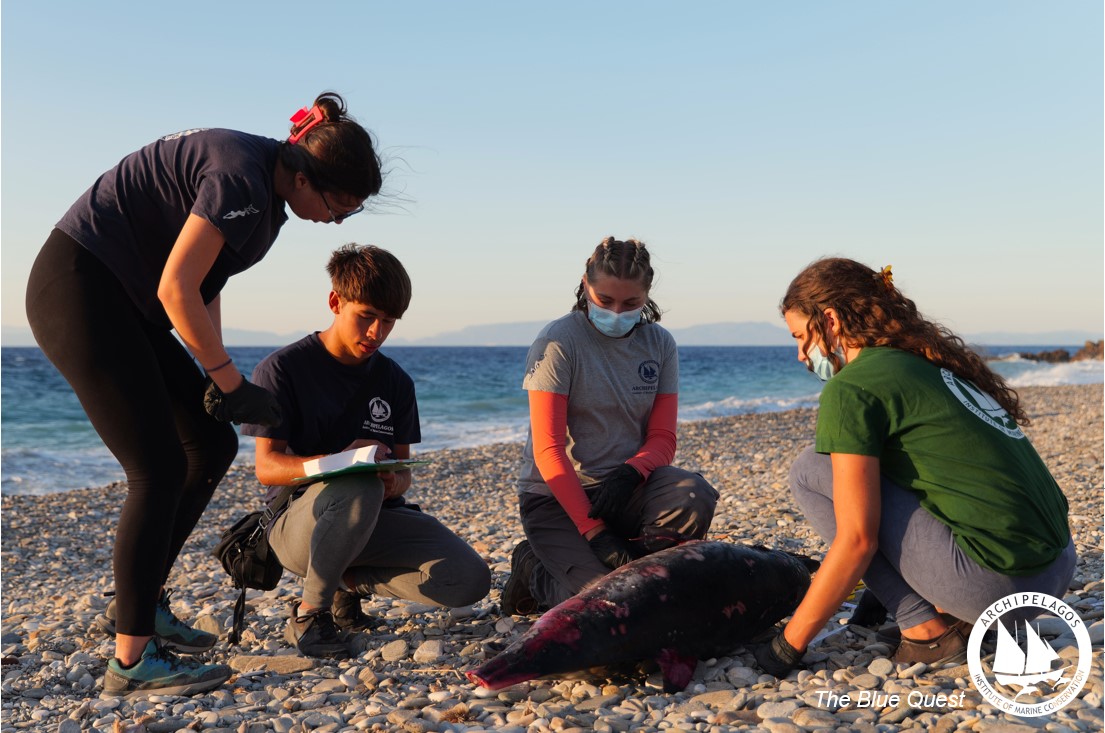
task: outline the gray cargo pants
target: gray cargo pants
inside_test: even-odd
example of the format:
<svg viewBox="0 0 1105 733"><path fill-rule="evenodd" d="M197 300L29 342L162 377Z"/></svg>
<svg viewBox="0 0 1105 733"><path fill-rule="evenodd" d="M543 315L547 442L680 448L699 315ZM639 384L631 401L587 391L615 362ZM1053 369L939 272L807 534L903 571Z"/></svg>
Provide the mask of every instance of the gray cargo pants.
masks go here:
<svg viewBox="0 0 1105 733"><path fill-rule="evenodd" d="M411 505L384 502L382 481L370 474L352 474L314 483L273 524L268 539L284 567L304 579L303 603L328 609L345 570L354 569L358 585L376 594L448 607L468 606L484 597L490 589L490 571L485 561L467 543L434 518Z"/></svg>

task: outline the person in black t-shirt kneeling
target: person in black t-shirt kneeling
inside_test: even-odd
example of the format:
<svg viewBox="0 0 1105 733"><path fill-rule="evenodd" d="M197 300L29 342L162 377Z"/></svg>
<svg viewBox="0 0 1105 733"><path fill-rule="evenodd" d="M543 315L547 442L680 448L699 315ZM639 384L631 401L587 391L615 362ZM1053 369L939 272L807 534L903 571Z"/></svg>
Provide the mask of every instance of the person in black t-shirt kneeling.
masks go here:
<svg viewBox="0 0 1105 733"><path fill-rule="evenodd" d="M410 303L411 285L404 267L393 255L379 247L348 245L336 250L326 267L333 281L328 303L335 320L325 331L315 332L265 358L254 370L253 381L276 395L284 419L276 426L243 425L243 433L256 437L256 477L270 488L266 499L271 501L284 487L306 476L305 461L364 446L378 445L377 457L410 458L410 445L421 440L414 383L404 369L378 350ZM466 606L488 594L491 574L483 559L464 541L438 521L403 499L412 482L410 470L382 473L350 473L302 483L288 509L271 522L269 541L284 567L304 579L303 594L288 623L284 637L306 656L337 657L348 656L343 632L364 630L372 621L360 608L360 599L374 593L447 607Z"/></svg>

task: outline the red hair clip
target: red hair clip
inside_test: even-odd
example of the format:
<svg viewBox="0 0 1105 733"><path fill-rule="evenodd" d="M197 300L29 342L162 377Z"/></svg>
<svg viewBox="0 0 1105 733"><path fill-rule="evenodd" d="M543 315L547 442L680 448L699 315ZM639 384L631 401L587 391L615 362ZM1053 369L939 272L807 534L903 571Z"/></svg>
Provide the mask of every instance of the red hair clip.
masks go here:
<svg viewBox="0 0 1105 733"><path fill-rule="evenodd" d="M290 119L293 131L288 140L289 143L294 145L301 139L313 128L325 121L325 115L317 104L309 109L305 107L294 113Z"/></svg>

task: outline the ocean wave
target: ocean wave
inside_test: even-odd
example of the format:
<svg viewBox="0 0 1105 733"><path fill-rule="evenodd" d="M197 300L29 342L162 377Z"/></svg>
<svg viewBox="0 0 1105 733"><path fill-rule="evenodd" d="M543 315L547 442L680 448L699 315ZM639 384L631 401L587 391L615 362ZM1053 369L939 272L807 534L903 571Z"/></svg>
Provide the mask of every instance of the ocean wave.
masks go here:
<svg viewBox="0 0 1105 733"><path fill-rule="evenodd" d="M423 452L446 449L469 448L496 443L525 441L528 427L528 415L513 418L496 421L480 420L469 422L425 420L422 424L422 442L415 446L416 452Z"/></svg>
<svg viewBox="0 0 1105 733"><path fill-rule="evenodd" d="M82 488L103 486L124 479L124 473L109 451L101 446L97 448L69 449L62 452L25 448L4 449L0 455L2 463L2 479L0 483L0 493L7 495L25 494L42 495Z"/></svg>
<svg viewBox="0 0 1105 733"><path fill-rule="evenodd" d="M719 400L712 400L696 404L681 405L679 411L679 420L685 422L741 414L773 412L817 406L819 397L818 392L794 397L764 397L748 399L729 397Z"/></svg>
<svg viewBox="0 0 1105 733"><path fill-rule="evenodd" d="M1105 363L1093 360L1052 364L1021 360L1025 364L1031 364L1032 366L1017 373L1005 375L1013 387L1075 385L1096 384L1105 382Z"/></svg>

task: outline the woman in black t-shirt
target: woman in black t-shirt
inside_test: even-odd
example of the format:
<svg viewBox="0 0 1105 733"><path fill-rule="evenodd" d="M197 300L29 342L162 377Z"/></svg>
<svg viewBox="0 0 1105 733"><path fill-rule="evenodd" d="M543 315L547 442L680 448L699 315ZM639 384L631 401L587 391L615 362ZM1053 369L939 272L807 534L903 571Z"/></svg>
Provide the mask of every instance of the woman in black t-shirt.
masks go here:
<svg viewBox="0 0 1105 733"><path fill-rule="evenodd" d="M291 137L285 142L223 129L190 130L165 137L133 153L100 177L57 224L32 267L27 292L27 315L39 346L72 386L95 429L126 471L127 488L113 548L116 597L97 621L116 638L116 652L105 673L104 691L109 694L189 694L213 688L230 676L228 667L184 661L170 651L197 652L211 648L217 637L184 625L171 613L164 584L176 558L236 454L237 438L229 422L273 423L280 417L274 396L244 379L222 344L219 294L228 277L252 266L267 253L287 217L285 205L299 218L334 224L362 210L365 200L381 191L381 165L370 133L349 117L341 96L326 92L292 118Z"/></svg>

